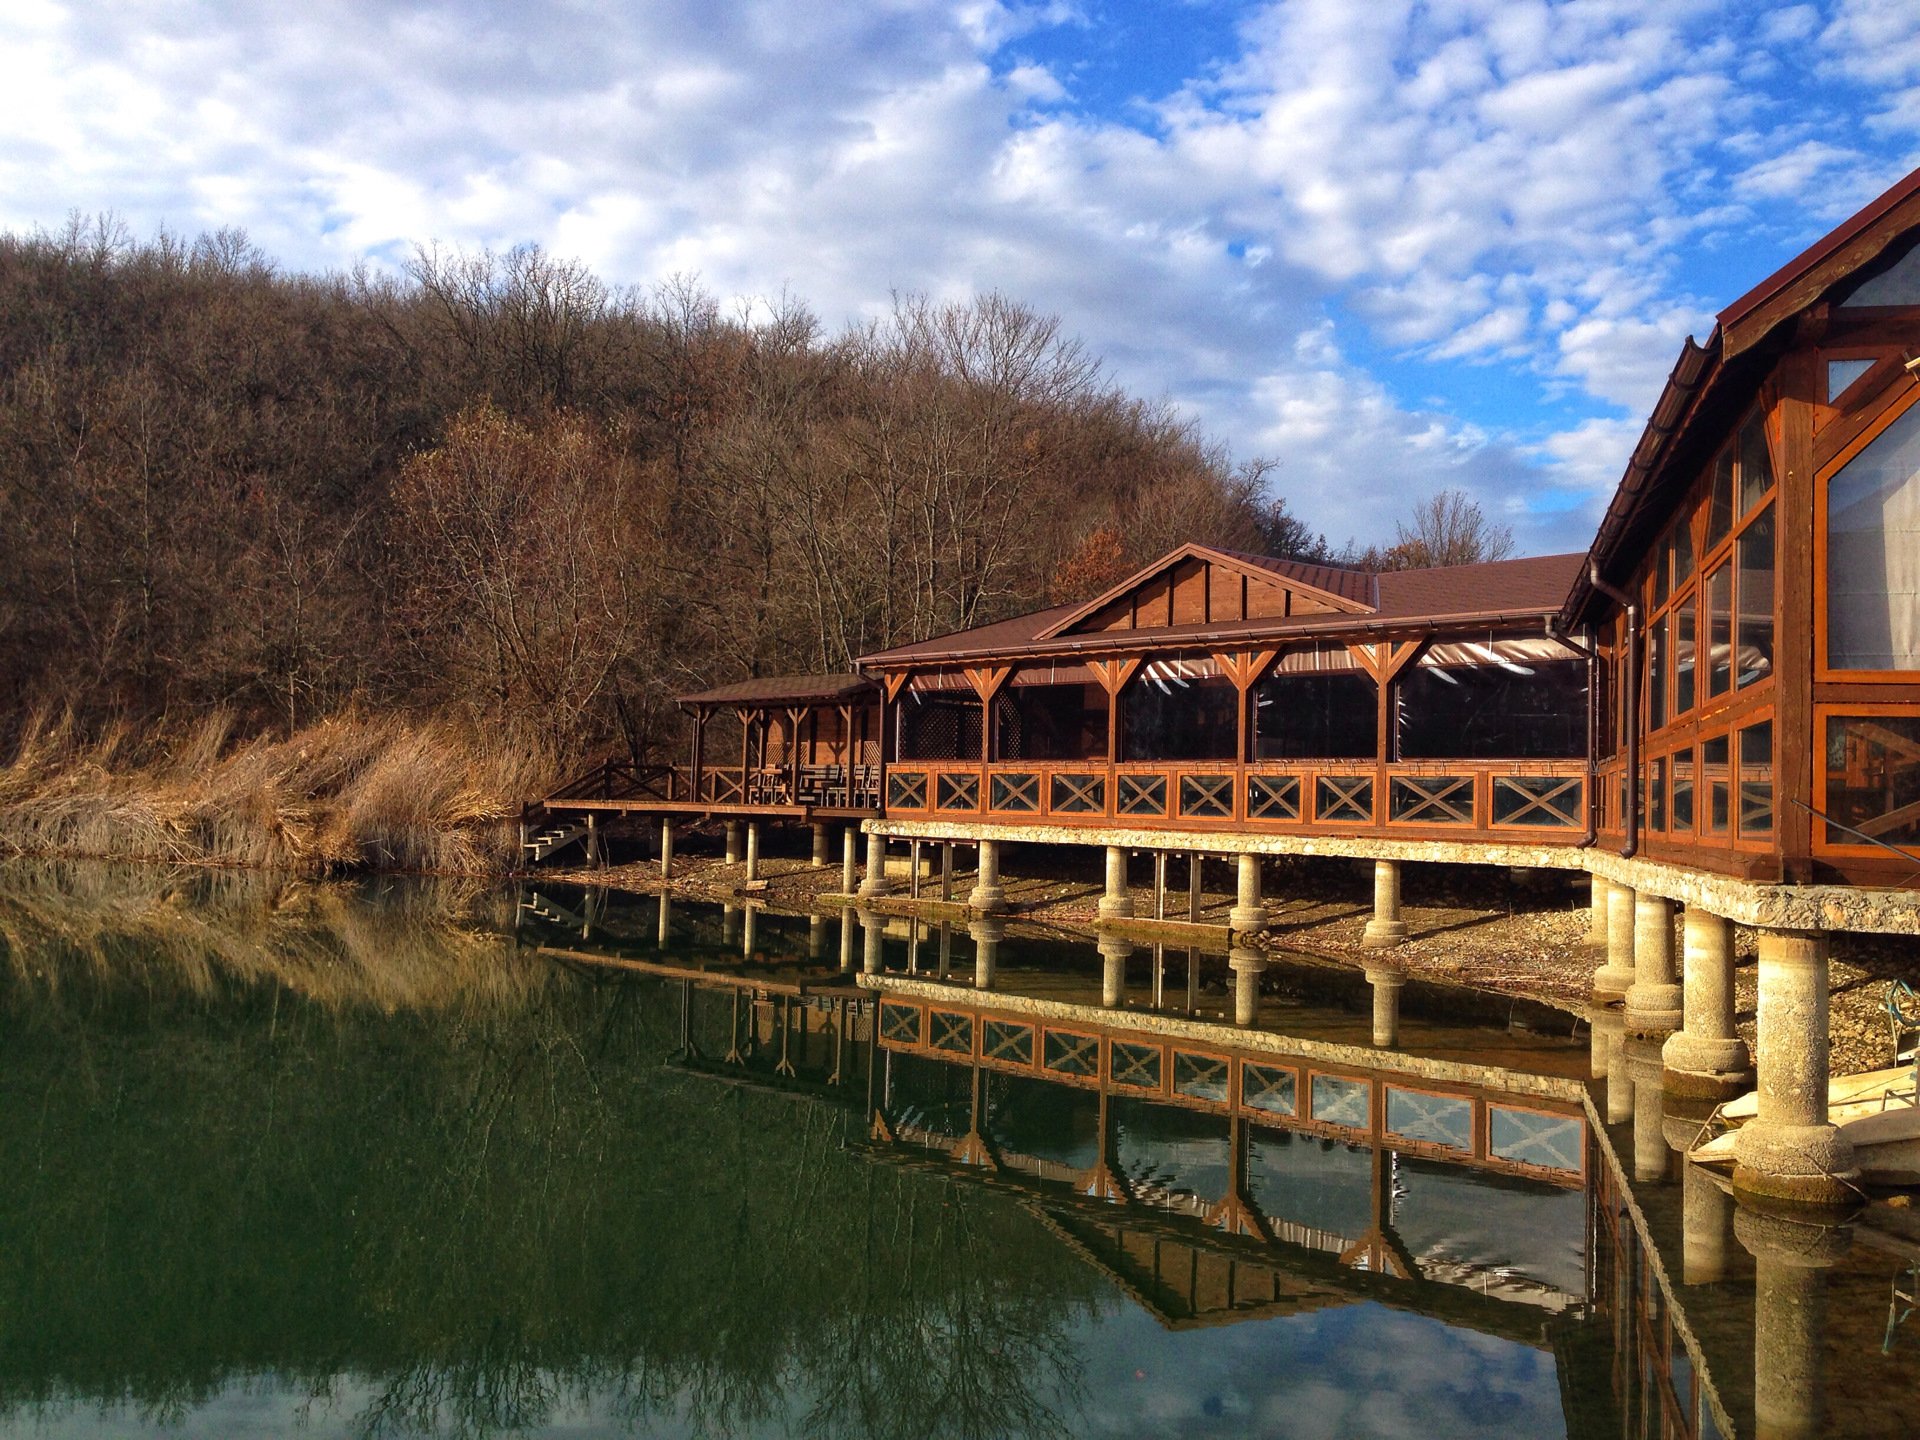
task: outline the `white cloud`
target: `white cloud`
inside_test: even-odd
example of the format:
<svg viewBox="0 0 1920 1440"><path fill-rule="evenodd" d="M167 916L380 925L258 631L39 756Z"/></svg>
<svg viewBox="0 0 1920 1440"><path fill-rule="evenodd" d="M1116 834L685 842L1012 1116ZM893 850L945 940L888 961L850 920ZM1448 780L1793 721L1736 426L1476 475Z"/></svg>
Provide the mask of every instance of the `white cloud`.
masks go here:
<svg viewBox="0 0 1920 1440"><path fill-rule="evenodd" d="M116 210L139 230L243 225L268 252L300 267L402 257L415 241L502 246L537 240L627 284L693 272L724 295L799 294L832 323L874 313L897 288L947 296L998 288L1062 315L1128 386L1183 403L1242 453L1273 453L1301 514L1338 537L1377 538L1406 495L1463 484L1544 545L1576 545L1594 496L1610 488L1682 337L1753 277L1698 299L1678 280L1682 254L1744 243L1771 224L1784 254L1807 242L1810 218L1857 204L1890 178L1882 141L1920 112L1920 13L1906 0L1839 0L1744 17L1717 0L1374 0L1276 0L1245 11L1237 47L1141 109L1103 115L1075 109L1071 64L1021 53L1042 32L1095 36L1098 6L923 0L840 6L680 0L526 9L467 0L407 9L367 0L324 6L264 6L213 0L100 7L17 0L0 24L0 226L56 225L69 210ZM1812 38L1847 100L1826 110L1773 95ZM1476 414L1407 401L1370 366L1408 367L1412 393L1476 392Z"/></svg>

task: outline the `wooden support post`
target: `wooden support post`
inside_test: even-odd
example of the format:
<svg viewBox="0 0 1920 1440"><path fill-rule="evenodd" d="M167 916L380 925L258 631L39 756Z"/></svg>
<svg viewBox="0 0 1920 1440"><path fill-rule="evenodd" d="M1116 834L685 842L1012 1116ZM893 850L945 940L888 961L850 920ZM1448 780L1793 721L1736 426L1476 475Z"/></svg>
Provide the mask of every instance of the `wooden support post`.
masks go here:
<svg viewBox="0 0 1920 1440"><path fill-rule="evenodd" d="M589 868L600 868L601 862L597 824L597 816L590 811L587 815L587 833L585 844Z"/></svg>
<svg viewBox="0 0 1920 1440"><path fill-rule="evenodd" d="M1167 883L1167 851L1155 851L1154 856L1154 889L1155 919L1164 921L1166 913Z"/></svg>
<svg viewBox="0 0 1920 1440"><path fill-rule="evenodd" d="M660 873L663 880L671 880L673 871L673 855L674 839L671 819L662 818L661 827L660 854Z"/></svg>
<svg viewBox="0 0 1920 1440"><path fill-rule="evenodd" d="M941 898L943 902L951 902L953 898L954 854L955 845L951 841L942 843L941 874Z"/></svg>
<svg viewBox="0 0 1920 1440"><path fill-rule="evenodd" d="M910 842L910 859L909 898L915 900L920 899L923 842L917 838Z"/></svg>
<svg viewBox="0 0 1920 1440"><path fill-rule="evenodd" d="M691 791L689 798L697 802L704 798L704 769L705 729L708 719L708 712L704 709L695 711L693 749L690 781Z"/></svg>
<svg viewBox="0 0 1920 1440"><path fill-rule="evenodd" d="M842 894L852 895L856 892L857 882L857 827L850 824L843 829Z"/></svg>
<svg viewBox="0 0 1920 1440"><path fill-rule="evenodd" d="M1204 873L1204 855L1200 852L1190 852L1189 857L1188 882L1188 919L1190 923L1199 923L1201 917Z"/></svg>

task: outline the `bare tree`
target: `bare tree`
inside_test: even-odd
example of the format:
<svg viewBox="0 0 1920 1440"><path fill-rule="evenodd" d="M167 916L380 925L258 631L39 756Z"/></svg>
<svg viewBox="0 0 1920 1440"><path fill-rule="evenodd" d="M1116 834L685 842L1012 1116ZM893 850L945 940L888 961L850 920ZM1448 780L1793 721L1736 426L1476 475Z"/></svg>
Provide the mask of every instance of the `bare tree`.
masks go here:
<svg viewBox="0 0 1920 1440"><path fill-rule="evenodd" d="M1448 488L1417 504L1408 522L1398 523L1396 543L1384 554L1382 569L1438 568L1499 560L1511 555L1515 546L1511 527L1492 523L1464 490Z"/></svg>

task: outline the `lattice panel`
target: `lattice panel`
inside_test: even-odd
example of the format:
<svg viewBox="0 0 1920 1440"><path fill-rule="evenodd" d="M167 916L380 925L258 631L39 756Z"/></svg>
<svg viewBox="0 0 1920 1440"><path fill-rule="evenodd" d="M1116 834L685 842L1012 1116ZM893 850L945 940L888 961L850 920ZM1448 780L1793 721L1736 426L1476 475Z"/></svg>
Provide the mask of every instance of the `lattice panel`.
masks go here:
<svg viewBox="0 0 1920 1440"><path fill-rule="evenodd" d="M1320 1122L1354 1128L1367 1128L1369 1121L1368 1111L1371 1095L1371 1082L1332 1075L1314 1075L1311 1086L1312 1119Z"/></svg>
<svg viewBox="0 0 1920 1440"><path fill-rule="evenodd" d="M1489 1106L1489 1153L1493 1158L1574 1174L1582 1174L1585 1143L1585 1127L1580 1118Z"/></svg>
<svg viewBox="0 0 1920 1440"><path fill-rule="evenodd" d="M1390 783L1389 807L1391 819L1396 822L1444 825L1472 825L1474 821L1474 779L1470 776L1395 776Z"/></svg>
<svg viewBox="0 0 1920 1440"><path fill-rule="evenodd" d="M1523 826L1547 828L1583 828L1584 782L1578 777L1519 776L1515 777L1494 777L1492 794L1493 824L1497 826Z"/></svg>
<svg viewBox="0 0 1920 1440"><path fill-rule="evenodd" d="M1050 789L1049 808L1052 812L1070 814L1104 814L1106 807L1106 788L1104 775L1061 772L1053 775Z"/></svg>
<svg viewBox="0 0 1920 1440"><path fill-rule="evenodd" d="M1034 1053L1034 1032L1032 1027L995 1020L988 1020L984 1023L982 1037L984 1058L1010 1064L1031 1065Z"/></svg>
<svg viewBox="0 0 1920 1440"><path fill-rule="evenodd" d="M1070 1076L1096 1076L1099 1068L1098 1040L1092 1036L1064 1032L1048 1031L1045 1036L1043 1048L1043 1066L1049 1071Z"/></svg>
<svg viewBox="0 0 1920 1440"><path fill-rule="evenodd" d="M929 1043L931 1048L945 1052L971 1055L973 1046L973 1019L965 1013L929 1011L930 1027Z"/></svg>
<svg viewBox="0 0 1920 1440"><path fill-rule="evenodd" d="M1770 782L1743 781L1739 785L1739 831L1743 836L1771 832L1774 823L1773 787Z"/></svg>
<svg viewBox="0 0 1920 1440"><path fill-rule="evenodd" d="M1300 780L1296 775L1276 776L1249 775L1248 780L1247 815L1250 820L1272 820L1295 821L1300 818Z"/></svg>
<svg viewBox="0 0 1920 1440"><path fill-rule="evenodd" d="M1473 1152L1473 1106L1471 1100L1458 1096L1436 1095L1388 1087L1386 1127L1392 1134L1408 1140L1432 1144L1469 1154Z"/></svg>
<svg viewBox="0 0 1920 1440"><path fill-rule="evenodd" d="M1033 772L1004 772L993 774L990 784L990 809L1005 812L1030 813L1037 812L1040 807L1040 775Z"/></svg>
<svg viewBox="0 0 1920 1440"><path fill-rule="evenodd" d="M883 1002L880 1011L880 1030L883 1041L904 1045L919 1045L921 1038L921 1011L916 1007L890 1002Z"/></svg>
<svg viewBox="0 0 1920 1440"><path fill-rule="evenodd" d="M948 772L939 774L936 779L936 809L943 811L975 811L979 810L980 784L978 775L970 772Z"/></svg>
<svg viewBox="0 0 1920 1440"><path fill-rule="evenodd" d="M1180 809L1182 816L1196 818L1231 818L1233 798L1233 777L1229 775L1184 775L1180 781Z"/></svg>
<svg viewBox="0 0 1920 1440"><path fill-rule="evenodd" d="M928 776L926 772L895 770L888 772L887 795L887 807L891 810L923 810L927 808Z"/></svg>
<svg viewBox="0 0 1920 1440"><path fill-rule="evenodd" d="M1117 777L1116 796L1116 812L1122 815L1165 816L1167 809L1167 782L1165 776L1123 774Z"/></svg>
<svg viewBox="0 0 1920 1440"><path fill-rule="evenodd" d="M1162 1080L1162 1052L1158 1046L1144 1045L1116 1041L1112 1043L1110 1056L1111 1078L1115 1084L1134 1088L1159 1090Z"/></svg>
<svg viewBox="0 0 1920 1440"><path fill-rule="evenodd" d="M1294 1115L1297 1107L1297 1077L1293 1070L1248 1063L1242 1066L1242 1103L1250 1108L1276 1114Z"/></svg>
<svg viewBox="0 0 1920 1440"><path fill-rule="evenodd" d="M1175 1092L1186 1097L1224 1103L1228 1097L1229 1065L1225 1058L1188 1052L1175 1051L1173 1059L1173 1080Z"/></svg>
<svg viewBox="0 0 1920 1440"><path fill-rule="evenodd" d="M1317 778L1315 794L1316 817L1321 821L1369 823L1373 820L1373 779L1368 776L1342 776L1324 775Z"/></svg>

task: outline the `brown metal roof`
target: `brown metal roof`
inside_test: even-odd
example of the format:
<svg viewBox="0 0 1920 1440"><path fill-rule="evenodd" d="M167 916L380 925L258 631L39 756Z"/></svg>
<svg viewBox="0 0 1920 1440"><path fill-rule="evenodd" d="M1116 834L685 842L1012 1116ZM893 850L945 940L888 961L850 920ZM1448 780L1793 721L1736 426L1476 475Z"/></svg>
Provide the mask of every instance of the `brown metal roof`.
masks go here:
<svg viewBox="0 0 1920 1440"><path fill-rule="evenodd" d="M877 691L874 682L859 674L837 673L821 675L791 675L756 677L700 692L678 696L681 705L697 706L829 703L867 698Z"/></svg>
<svg viewBox="0 0 1920 1440"><path fill-rule="evenodd" d="M1520 621L1558 612L1584 559L1580 554L1567 554L1426 570L1389 572L1370 578L1378 588L1379 608L1362 614L1326 613L1040 638L1058 617L1078 607L1057 607L861 657L862 666L896 669L913 664L947 663L989 657L1046 656L1090 651L1115 652L1229 641L1347 634L1356 636L1386 629L1413 630L1440 625Z"/></svg>
<svg viewBox="0 0 1920 1440"><path fill-rule="evenodd" d="M1374 573L1366 570L1318 564L1221 549L1218 553L1270 572L1282 578L1344 598L1356 604L1369 607L1375 604Z"/></svg>

